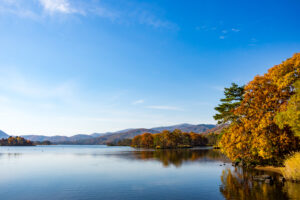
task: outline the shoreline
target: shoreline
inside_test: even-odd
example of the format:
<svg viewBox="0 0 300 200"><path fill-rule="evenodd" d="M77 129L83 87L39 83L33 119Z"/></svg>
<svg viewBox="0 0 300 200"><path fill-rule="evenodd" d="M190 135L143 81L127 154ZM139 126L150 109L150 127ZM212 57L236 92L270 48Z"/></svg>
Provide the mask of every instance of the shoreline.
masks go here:
<svg viewBox="0 0 300 200"><path fill-rule="evenodd" d="M282 171L283 167L266 166L256 166L254 169L258 170L263 171L273 172L278 174L283 175Z"/></svg>

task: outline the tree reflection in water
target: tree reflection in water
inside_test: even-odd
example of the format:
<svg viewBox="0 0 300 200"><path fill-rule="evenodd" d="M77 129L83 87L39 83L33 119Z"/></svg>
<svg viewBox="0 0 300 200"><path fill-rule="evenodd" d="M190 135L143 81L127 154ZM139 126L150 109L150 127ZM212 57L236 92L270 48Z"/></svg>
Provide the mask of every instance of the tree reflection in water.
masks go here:
<svg viewBox="0 0 300 200"><path fill-rule="evenodd" d="M300 199L300 184L294 183L287 183L283 184L275 180L274 184L269 184L262 182L253 181L252 178L254 176L264 173L264 172L252 170L244 170L241 168L228 168L222 171L221 180L222 184L220 187L220 191L226 199L257 200L263 200L270 199L274 200L285 199ZM277 175L271 174L275 177Z"/></svg>
<svg viewBox="0 0 300 200"><path fill-rule="evenodd" d="M219 190L225 199L248 200L263 200L300 199L300 184L290 182L282 183L278 181L280 175L274 173L248 169L236 168L226 165L225 165L219 169L223 170L220 178L221 184ZM183 164L193 162L219 162L220 164L224 162L230 162L219 150L205 149L190 149L156 150L146 150L140 149L136 151L127 152L127 154L122 154L123 158L138 160L151 161L155 160L161 162L165 167L172 166L181 167ZM266 173L276 179L273 184L255 181L253 179L254 176L266 174Z"/></svg>
<svg viewBox="0 0 300 200"><path fill-rule="evenodd" d="M143 151L135 151L134 154L135 159L150 160L157 160L161 162L165 167L172 165L179 167L184 163L189 162L200 161L206 161L217 160L223 162L225 162L229 160L222 154L217 150L205 150L201 149L197 150L193 149L179 149L173 150L175 149L171 150L165 150Z"/></svg>

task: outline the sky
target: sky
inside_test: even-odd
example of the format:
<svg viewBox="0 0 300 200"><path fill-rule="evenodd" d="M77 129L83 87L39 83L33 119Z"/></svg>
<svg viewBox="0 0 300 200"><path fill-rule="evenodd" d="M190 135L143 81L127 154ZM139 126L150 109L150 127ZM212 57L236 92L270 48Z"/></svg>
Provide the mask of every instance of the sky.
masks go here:
<svg viewBox="0 0 300 200"><path fill-rule="evenodd" d="M213 118L215 112L214 107L218 105L219 99L223 97L223 88L235 82L241 85L250 82L255 75L262 75L271 67L282 62L300 50L300 0L242 0L192 0L188 1L168 0L0 0L0 129L11 135L38 134L49 135L67 135L100 133L128 128L147 128L185 123L199 124L204 123L216 124Z"/></svg>

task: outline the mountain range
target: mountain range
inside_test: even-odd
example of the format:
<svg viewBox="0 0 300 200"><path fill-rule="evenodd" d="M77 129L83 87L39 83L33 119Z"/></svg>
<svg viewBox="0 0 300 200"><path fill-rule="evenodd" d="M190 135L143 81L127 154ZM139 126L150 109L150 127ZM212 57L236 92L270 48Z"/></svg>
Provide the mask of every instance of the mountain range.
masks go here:
<svg viewBox="0 0 300 200"><path fill-rule="evenodd" d="M4 138L5 139L9 137L9 135L4 132L0 130L0 139Z"/></svg>
<svg viewBox="0 0 300 200"><path fill-rule="evenodd" d="M186 124L181 124L170 126L155 127L148 129L144 128L130 129L126 129L114 132L100 133L94 133L90 135L84 134L80 134L68 137L66 136L55 136L33 135L20 135L23 137L32 141L49 141L53 143L60 144L105 144L109 142L114 142L120 140L129 138L133 138L134 136L142 134L146 132L151 133L157 133L166 130L172 131L176 129L180 129L181 131L186 132L204 133L211 132L210 129L214 129L218 126L211 124L200 124L196 125L190 124L184 123ZM0 139L2 132L0 130ZM2 137L8 137L7 134Z"/></svg>

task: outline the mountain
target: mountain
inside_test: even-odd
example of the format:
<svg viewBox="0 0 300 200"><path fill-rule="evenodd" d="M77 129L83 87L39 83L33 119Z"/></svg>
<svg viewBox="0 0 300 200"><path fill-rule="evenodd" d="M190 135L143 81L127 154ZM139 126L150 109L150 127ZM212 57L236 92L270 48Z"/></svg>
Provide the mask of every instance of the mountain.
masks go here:
<svg viewBox="0 0 300 200"><path fill-rule="evenodd" d="M64 136L52 136L34 135L22 135L23 138L33 141L49 141L54 143L58 143L68 141L75 141L80 140L93 138L98 136L87 135L83 134L79 134L70 137Z"/></svg>
<svg viewBox="0 0 300 200"><path fill-rule="evenodd" d="M62 143L65 144L104 144L114 142L125 139L130 139L138 135L145 133L145 132L150 133L158 133L164 130L167 130L172 131L176 129L180 129L184 132L189 132L202 133L212 128L216 128L216 125L206 124L193 125L191 124L180 124L178 125L161 127L157 127L149 129L142 128L134 129L127 129L119 131L112 133L107 133L104 135L94 138L87 139L74 141L66 141Z"/></svg>
<svg viewBox="0 0 300 200"><path fill-rule="evenodd" d="M4 132L0 130L0 139L4 138L5 139L9 137L9 135Z"/></svg>
<svg viewBox="0 0 300 200"><path fill-rule="evenodd" d="M34 141L41 141L39 142L45 141L56 142L60 142L65 141L69 139L69 137L65 136L51 136L35 135L23 135L20 137L22 137L29 140Z"/></svg>
<svg viewBox="0 0 300 200"><path fill-rule="evenodd" d="M216 127L216 125L208 124L203 124L195 125L184 123L185 124L181 124L172 126L160 127L152 128L152 129L157 131L160 132L164 130L167 130L172 131L176 129L179 129L184 132L191 132L200 133L204 132L209 129Z"/></svg>
<svg viewBox="0 0 300 200"><path fill-rule="evenodd" d="M121 130L120 131L103 133L94 133L90 135L82 134L75 135L70 137L64 136L54 136L32 135L23 135L23 137L32 141L43 141L47 140L53 143L62 144L105 144L108 142L113 142L129 138L133 138L134 136L142 134L146 132L151 133L158 133L164 130L172 131L176 129L180 129L184 132L189 132L202 133L206 131L216 127L216 125L208 124L201 124L195 125L184 123L186 124L182 124L170 126L156 127L148 129L144 128L139 128L133 129L133 128Z"/></svg>
<svg viewBox="0 0 300 200"><path fill-rule="evenodd" d="M89 136L96 137L98 137L106 134L108 133L94 133Z"/></svg>
<svg viewBox="0 0 300 200"><path fill-rule="evenodd" d="M213 133L218 134L220 134L224 128L226 128L230 125L226 124L221 124L223 125L218 125L213 128L206 130L203 134Z"/></svg>
<svg viewBox="0 0 300 200"><path fill-rule="evenodd" d="M63 142L62 144L88 144L92 145L97 144L104 144L121 140L136 137L134 136L139 135L145 133L145 132L150 133L157 133L157 131L151 129L147 129L142 128L138 129L130 129L125 131L119 131L112 133L108 133L99 137L95 138L87 139L84 140L70 141Z"/></svg>

